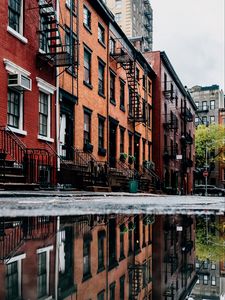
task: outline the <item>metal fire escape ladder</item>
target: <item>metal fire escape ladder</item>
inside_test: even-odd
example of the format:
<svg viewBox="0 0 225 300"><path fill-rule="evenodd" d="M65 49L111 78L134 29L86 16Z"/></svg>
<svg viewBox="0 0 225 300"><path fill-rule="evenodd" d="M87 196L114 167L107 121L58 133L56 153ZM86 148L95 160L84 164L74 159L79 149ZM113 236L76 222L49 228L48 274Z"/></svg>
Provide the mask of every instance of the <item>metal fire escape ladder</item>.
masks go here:
<svg viewBox="0 0 225 300"><path fill-rule="evenodd" d="M138 84L136 76L136 62L135 58L132 57L124 47L123 47L119 49L119 51L114 54L112 54L113 58L122 66L126 73L127 81L128 82L129 94L130 99L129 100L129 121L136 123L143 122L145 122L145 117L143 114L142 100L141 99L138 92Z"/></svg>
<svg viewBox="0 0 225 300"><path fill-rule="evenodd" d="M142 276L143 268L147 268L145 266L137 264L129 266L129 269L132 274L132 299L134 300L138 299L138 296L141 290L141 289Z"/></svg>
<svg viewBox="0 0 225 300"><path fill-rule="evenodd" d="M67 45L63 44L60 32L60 26L57 19L56 11L53 5L52 0L39 0L38 3L39 8L39 12L41 19L41 28L40 33L45 37L46 41L46 51L43 51L43 53L39 53L39 57L45 60L51 65L57 67L61 66L62 67L68 67L72 66L74 57L71 45Z"/></svg>

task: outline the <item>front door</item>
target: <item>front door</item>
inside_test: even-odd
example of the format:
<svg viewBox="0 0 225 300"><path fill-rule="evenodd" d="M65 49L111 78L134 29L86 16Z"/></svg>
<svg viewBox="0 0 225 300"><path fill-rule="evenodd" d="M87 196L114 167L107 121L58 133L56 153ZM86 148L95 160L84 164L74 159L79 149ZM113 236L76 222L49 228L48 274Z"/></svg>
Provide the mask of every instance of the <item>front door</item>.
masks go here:
<svg viewBox="0 0 225 300"><path fill-rule="evenodd" d="M135 135L134 138L134 155L135 159L134 166L136 170L139 170L140 164L140 137Z"/></svg>
<svg viewBox="0 0 225 300"><path fill-rule="evenodd" d="M117 129L117 125L111 122L110 123L109 128L110 126L109 139L109 166L113 168L117 167L116 166L116 139Z"/></svg>
<svg viewBox="0 0 225 300"><path fill-rule="evenodd" d="M61 157L66 160L73 160L73 146L74 126L73 109L73 105L69 105L61 107L60 118L60 129L59 133L60 141L60 149L59 149Z"/></svg>

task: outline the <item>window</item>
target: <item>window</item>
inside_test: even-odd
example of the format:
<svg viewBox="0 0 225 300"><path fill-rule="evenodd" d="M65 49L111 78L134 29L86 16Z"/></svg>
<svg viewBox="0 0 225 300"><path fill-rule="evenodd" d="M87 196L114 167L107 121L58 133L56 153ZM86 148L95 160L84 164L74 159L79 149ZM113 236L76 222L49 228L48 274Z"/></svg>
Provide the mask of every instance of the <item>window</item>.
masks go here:
<svg viewBox="0 0 225 300"><path fill-rule="evenodd" d="M212 261L211 268L213 270L217 269L216 268L216 264L213 262Z"/></svg>
<svg viewBox="0 0 225 300"><path fill-rule="evenodd" d="M110 292L110 300L115 300L115 282L111 284L110 285L110 289L109 294Z"/></svg>
<svg viewBox="0 0 225 300"><path fill-rule="evenodd" d="M6 299L15 300L19 299L22 295L21 286L22 264L22 259L23 259L27 256L24 254L21 255L13 257L7 262L6 269Z"/></svg>
<svg viewBox="0 0 225 300"><path fill-rule="evenodd" d="M200 266L199 262L196 262L195 264L195 268L198 269L200 268Z"/></svg>
<svg viewBox="0 0 225 300"><path fill-rule="evenodd" d="M139 81L140 77L140 71L137 67L136 69L136 81Z"/></svg>
<svg viewBox="0 0 225 300"><path fill-rule="evenodd" d="M203 267L204 269L208 269L208 261L204 261L203 263Z"/></svg>
<svg viewBox="0 0 225 300"><path fill-rule="evenodd" d="M132 103L133 105L132 100L133 90L130 86L128 90L129 90L129 115L132 115L133 113L133 107Z"/></svg>
<svg viewBox="0 0 225 300"><path fill-rule="evenodd" d="M99 117L98 130L98 147L99 149L103 149L104 147L104 123L105 119L103 117Z"/></svg>
<svg viewBox="0 0 225 300"><path fill-rule="evenodd" d="M215 116L210 116L210 121L211 125L213 123L215 123Z"/></svg>
<svg viewBox="0 0 225 300"><path fill-rule="evenodd" d="M39 47L42 51L47 52L48 52L48 43L47 39L49 35L48 30L47 32L48 28L48 24L45 24L46 18L44 18L41 14L40 16L40 31L39 36L40 40L39 41Z"/></svg>
<svg viewBox="0 0 225 300"><path fill-rule="evenodd" d="M124 81L120 80L120 108L124 109L125 107L124 100L125 102L125 85Z"/></svg>
<svg viewBox="0 0 225 300"><path fill-rule="evenodd" d="M168 74L164 73L164 91L168 90L167 89L167 75Z"/></svg>
<svg viewBox="0 0 225 300"><path fill-rule="evenodd" d="M215 109L215 100L211 100L210 103L210 109L213 110Z"/></svg>
<svg viewBox="0 0 225 300"><path fill-rule="evenodd" d="M104 291L101 291L97 296L97 300L104 300L105 299L104 296Z"/></svg>
<svg viewBox="0 0 225 300"><path fill-rule="evenodd" d="M37 288L38 298L43 298L41 297L49 296L49 284L50 264L50 251L53 250L53 246L47 246L49 247L39 249L37 250L38 260L38 265L37 284Z"/></svg>
<svg viewBox="0 0 225 300"><path fill-rule="evenodd" d="M147 76L143 75L142 80L142 84L144 89L146 89L146 77Z"/></svg>
<svg viewBox="0 0 225 300"><path fill-rule="evenodd" d="M105 44L105 31L104 27L100 24L98 24L98 41L102 43L103 44Z"/></svg>
<svg viewBox="0 0 225 300"><path fill-rule="evenodd" d="M22 111L22 107L21 102L22 94L19 93L19 92L9 89L8 90L8 109L7 114L8 122L7 120L8 125L13 127L16 128L20 128L22 124L20 124L20 119Z"/></svg>
<svg viewBox="0 0 225 300"><path fill-rule="evenodd" d="M115 16L115 20L116 22L120 22L122 18L122 14L120 13L116 13Z"/></svg>
<svg viewBox="0 0 225 300"><path fill-rule="evenodd" d="M208 284L208 275L204 275L203 278L203 284L206 285Z"/></svg>
<svg viewBox="0 0 225 300"><path fill-rule="evenodd" d="M83 22L84 26L90 30L91 30L91 13L87 7L85 6L84 5L83 12Z"/></svg>
<svg viewBox="0 0 225 300"><path fill-rule="evenodd" d="M142 235L143 242L142 247L145 247L146 245L146 240L145 227L144 222L142 225L143 237Z"/></svg>
<svg viewBox="0 0 225 300"><path fill-rule="evenodd" d="M199 122L199 117L195 117L195 123L198 124Z"/></svg>
<svg viewBox="0 0 225 300"><path fill-rule="evenodd" d="M196 100L195 104L198 109L199 106L199 102L197 101Z"/></svg>
<svg viewBox="0 0 225 300"><path fill-rule="evenodd" d="M120 259L121 261L124 257L125 259L124 250L124 233L123 228L124 227L120 226Z"/></svg>
<svg viewBox="0 0 225 300"><path fill-rule="evenodd" d="M152 89L151 85L151 81L149 80L148 80L148 93L151 94L151 87Z"/></svg>
<svg viewBox="0 0 225 300"><path fill-rule="evenodd" d="M85 239L84 237L83 244L83 281L91 276L91 244L91 240L89 239Z"/></svg>
<svg viewBox="0 0 225 300"><path fill-rule="evenodd" d="M203 116L202 119L203 124L207 125L207 116Z"/></svg>
<svg viewBox="0 0 225 300"><path fill-rule="evenodd" d="M105 69L105 64L103 64L100 60L98 63L98 93L103 96L105 91L105 87L104 89L105 85L104 79L105 75L104 77Z"/></svg>
<svg viewBox="0 0 225 300"><path fill-rule="evenodd" d="M88 84L89 85L91 85L91 52L89 51L85 48L84 51L84 82Z"/></svg>
<svg viewBox="0 0 225 300"><path fill-rule="evenodd" d="M115 76L111 71L110 73L110 102L114 104L115 104Z"/></svg>
<svg viewBox="0 0 225 300"><path fill-rule="evenodd" d="M22 10L23 0L8 0L8 26L17 32L23 34L22 29L22 21L23 23L22 16Z"/></svg>
<svg viewBox="0 0 225 300"><path fill-rule="evenodd" d="M104 243L105 231L99 231L98 234L98 272L102 271L104 268Z"/></svg>
<svg viewBox="0 0 225 300"><path fill-rule="evenodd" d="M196 282L197 285L200 284L200 281L199 276Z"/></svg>
<svg viewBox="0 0 225 300"><path fill-rule="evenodd" d="M122 0L116 0L115 5L116 8L121 8L122 6Z"/></svg>
<svg viewBox="0 0 225 300"><path fill-rule="evenodd" d="M110 54L114 54L115 52L116 43L114 39L111 37L110 36L109 46Z"/></svg>
<svg viewBox="0 0 225 300"><path fill-rule="evenodd" d="M128 233L128 254L129 256L132 252L132 247L133 249L132 244L132 239L133 233L132 235L132 230L129 230ZM129 228L129 225L128 226ZM130 226L131 228L131 225Z"/></svg>
<svg viewBox="0 0 225 300"><path fill-rule="evenodd" d="M207 101L203 101L202 103L202 107L203 111L207 110L208 106L207 108Z"/></svg>
<svg viewBox="0 0 225 300"><path fill-rule="evenodd" d="M37 85L40 91L39 94L39 132L38 139L46 140L50 142L54 142L54 141L51 137L51 94L54 94L55 88L55 87L40 78L36 77L37 83Z"/></svg>
<svg viewBox="0 0 225 300"><path fill-rule="evenodd" d="M84 145L86 145L90 143L91 143L91 115L90 113L85 111L84 114Z"/></svg>
<svg viewBox="0 0 225 300"><path fill-rule="evenodd" d="M68 27L66 27L65 32L65 39L66 51L70 56L72 59L73 60L74 60L75 54L75 42L76 38L75 37L75 33L71 31ZM67 71L68 71L74 75L75 75L75 71L74 64L68 68L67 67Z"/></svg>
<svg viewBox="0 0 225 300"><path fill-rule="evenodd" d="M214 286L216 285L216 277L215 276L211 276L211 285Z"/></svg>
<svg viewBox="0 0 225 300"><path fill-rule="evenodd" d="M42 92L40 92L39 101L39 134L43 136L48 136L48 121L49 109L48 105L49 105L48 95Z"/></svg>
<svg viewBox="0 0 225 300"><path fill-rule="evenodd" d="M117 247L116 238L116 221L114 217L113 219L109 219L109 268L111 269L117 265L116 256L117 252L116 251Z"/></svg>
<svg viewBox="0 0 225 300"><path fill-rule="evenodd" d="M120 130L120 153L124 153L124 135L125 129L121 127Z"/></svg>
<svg viewBox="0 0 225 300"><path fill-rule="evenodd" d="M125 287L125 275L124 275L120 277L120 296L119 300L124 300L125 299L125 295L124 291Z"/></svg>
<svg viewBox="0 0 225 300"><path fill-rule="evenodd" d="M149 103L147 106L147 126L150 127L151 127L151 106Z"/></svg>

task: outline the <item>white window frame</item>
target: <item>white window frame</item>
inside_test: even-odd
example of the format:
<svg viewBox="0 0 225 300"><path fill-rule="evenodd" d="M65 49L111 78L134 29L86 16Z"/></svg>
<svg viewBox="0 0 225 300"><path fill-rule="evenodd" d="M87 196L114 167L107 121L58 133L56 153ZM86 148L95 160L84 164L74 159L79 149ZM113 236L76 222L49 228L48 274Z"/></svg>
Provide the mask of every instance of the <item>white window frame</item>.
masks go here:
<svg viewBox="0 0 225 300"><path fill-rule="evenodd" d="M3 58L3 61L5 65L5 68L9 75L10 74L19 74L28 77L32 74L31 73L21 67L17 65L11 61L5 58ZM20 115L19 124L19 128L15 128L10 126L7 126L14 132L21 135L27 135L27 131L24 131L23 128L23 106L24 108L23 101L23 93L21 93L20 96ZM31 83L31 91L32 89L32 81Z"/></svg>
<svg viewBox="0 0 225 300"><path fill-rule="evenodd" d="M39 89L39 91L44 93L48 95L48 117L47 132L47 136L43 136L39 134L38 135L37 137L38 139L53 143L55 139L51 138L51 95L53 95L56 89L56 87L50 84L44 80L38 77L36 77L37 85ZM40 98L40 93L39 96ZM39 123L39 120L38 121Z"/></svg>
<svg viewBox="0 0 225 300"><path fill-rule="evenodd" d="M29 43L28 42L27 37L26 39L23 35L24 30L23 26L24 14L24 0L21 0L21 8L19 24L19 32L18 32L8 25L7 26L7 31L12 35L18 39L25 44Z"/></svg>
<svg viewBox="0 0 225 300"><path fill-rule="evenodd" d="M52 295L49 295L50 287L50 251L52 251L54 247L52 246L54 245L49 245L49 246L42 248L37 249L36 253L39 254L45 252L46 252L46 268L47 276L46 274L47 280L46 278L47 283L47 287L46 291L47 293L47 297L43 299L48 300L52 299Z"/></svg>
<svg viewBox="0 0 225 300"><path fill-rule="evenodd" d="M26 254L24 252L23 254L16 256L15 256L8 260L5 260L5 264L7 265L12 263L17 262L18 274L18 289L19 295L21 298L22 294L22 287L21 289L22 285L22 260L26 258Z"/></svg>
<svg viewBox="0 0 225 300"><path fill-rule="evenodd" d="M211 286L216 286L216 276L211 276Z"/></svg>

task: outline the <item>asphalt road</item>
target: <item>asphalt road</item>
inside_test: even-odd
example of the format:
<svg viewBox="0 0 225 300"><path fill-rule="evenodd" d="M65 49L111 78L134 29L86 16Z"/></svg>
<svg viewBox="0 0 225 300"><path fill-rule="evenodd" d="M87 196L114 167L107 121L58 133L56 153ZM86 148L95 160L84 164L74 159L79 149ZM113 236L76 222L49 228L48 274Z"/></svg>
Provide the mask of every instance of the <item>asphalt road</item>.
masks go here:
<svg viewBox="0 0 225 300"><path fill-rule="evenodd" d="M155 214L216 214L221 215L225 213L225 197L182 196L173 196L142 194L116 193L71 192L49 191L21 192L0 191L0 216L10 217L11 216L53 216L93 214L108 214L112 213L121 214L136 214L140 213Z"/></svg>

